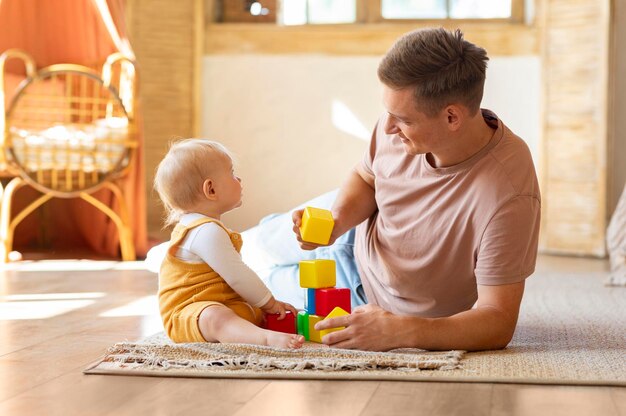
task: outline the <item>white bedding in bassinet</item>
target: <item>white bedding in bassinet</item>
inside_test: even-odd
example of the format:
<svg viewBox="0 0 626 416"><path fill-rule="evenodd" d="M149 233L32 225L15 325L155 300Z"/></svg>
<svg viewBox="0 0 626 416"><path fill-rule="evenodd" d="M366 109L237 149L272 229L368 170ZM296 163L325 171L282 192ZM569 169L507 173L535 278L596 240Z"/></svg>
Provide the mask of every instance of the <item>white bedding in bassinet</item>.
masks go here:
<svg viewBox="0 0 626 416"><path fill-rule="evenodd" d="M113 170L125 153L128 136L128 122L127 118L112 117L98 120L89 125L58 124L43 130L30 130L12 126L9 131L15 156L20 164L28 171L59 169L88 172L98 171L104 173Z"/></svg>

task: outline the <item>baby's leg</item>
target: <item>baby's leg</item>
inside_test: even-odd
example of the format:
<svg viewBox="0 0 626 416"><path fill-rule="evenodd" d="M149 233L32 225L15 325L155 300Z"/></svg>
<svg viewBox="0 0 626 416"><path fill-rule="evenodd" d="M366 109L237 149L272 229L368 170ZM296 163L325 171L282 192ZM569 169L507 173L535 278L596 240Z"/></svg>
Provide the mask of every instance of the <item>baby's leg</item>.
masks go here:
<svg viewBox="0 0 626 416"><path fill-rule="evenodd" d="M242 318L230 309L224 306L214 305L206 308L201 312L198 323L203 337L209 342L242 343L254 344L270 346L282 348L300 348L304 341L304 336L296 334L289 334L263 329Z"/></svg>

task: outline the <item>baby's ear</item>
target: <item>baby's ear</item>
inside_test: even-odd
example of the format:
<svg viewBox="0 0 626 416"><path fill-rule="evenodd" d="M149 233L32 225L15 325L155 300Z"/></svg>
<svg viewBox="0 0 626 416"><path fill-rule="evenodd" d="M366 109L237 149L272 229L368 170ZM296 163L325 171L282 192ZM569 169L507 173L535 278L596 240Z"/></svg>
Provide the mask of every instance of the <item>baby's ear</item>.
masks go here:
<svg viewBox="0 0 626 416"><path fill-rule="evenodd" d="M216 195L216 193L212 180L208 179L206 179L203 183L202 189L204 195L207 199L211 200L215 199Z"/></svg>

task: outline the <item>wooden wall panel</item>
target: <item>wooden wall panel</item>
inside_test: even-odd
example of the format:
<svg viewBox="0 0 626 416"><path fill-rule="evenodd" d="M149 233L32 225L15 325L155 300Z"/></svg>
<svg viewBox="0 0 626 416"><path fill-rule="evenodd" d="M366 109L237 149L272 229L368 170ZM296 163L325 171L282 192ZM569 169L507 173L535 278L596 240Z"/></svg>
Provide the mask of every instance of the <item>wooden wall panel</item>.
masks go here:
<svg viewBox="0 0 626 416"><path fill-rule="evenodd" d="M543 113L544 121L542 190L543 194L542 249L548 252L603 256L605 251L606 208L607 192L608 97L609 89L608 83L611 0L545 0L541 2L540 17L542 28L542 56L545 91Z"/></svg>
<svg viewBox="0 0 626 416"><path fill-rule="evenodd" d="M168 234L162 231L162 208L152 188L153 175L156 167L167 149L168 142L175 137L189 137L197 134L199 98L199 69L202 47L204 16L202 0L128 0L128 21L131 43L135 51L139 67L141 104L143 109L146 155L146 178L148 197L148 230L151 237L165 238Z"/></svg>
<svg viewBox="0 0 626 416"><path fill-rule="evenodd" d="M533 55L541 48L545 91L542 112L544 120L541 169L542 173L543 211L541 247L547 252L602 256L605 252L604 244L607 208L607 151L609 131L609 62L612 0L537 0L537 26L509 25L468 25L464 28L468 39L484 45L494 55ZM203 0L128 0L130 36L139 61L146 142L146 182L151 185L154 170L172 137L197 135L199 126L200 60L203 54L256 53L285 54L295 53L356 54L361 55L382 54L388 46L407 27L384 25L367 28L362 25L338 28L290 28L265 26L205 24ZM160 231L162 211L155 195L150 191L148 202L148 227L151 235L162 237L167 234ZM211 8L207 7L207 21L211 21Z"/></svg>
<svg viewBox="0 0 626 416"><path fill-rule="evenodd" d="M612 92L609 124L610 132L609 155L609 187L608 214L610 219L626 184L626 116L626 76L626 38L626 1L615 1L613 5L612 17L613 23L613 35L611 51L612 60L611 69L611 85L610 92Z"/></svg>
<svg viewBox="0 0 626 416"><path fill-rule="evenodd" d="M266 24L210 24L206 25L205 54L227 54L248 53L271 54L289 54L316 53L345 56L354 55L383 55L398 37L412 30L441 25L432 23L395 23L340 25L282 26ZM492 56L536 55L538 51L538 35L535 27L518 24L487 22L445 23L449 29L461 28L467 39L487 49Z"/></svg>

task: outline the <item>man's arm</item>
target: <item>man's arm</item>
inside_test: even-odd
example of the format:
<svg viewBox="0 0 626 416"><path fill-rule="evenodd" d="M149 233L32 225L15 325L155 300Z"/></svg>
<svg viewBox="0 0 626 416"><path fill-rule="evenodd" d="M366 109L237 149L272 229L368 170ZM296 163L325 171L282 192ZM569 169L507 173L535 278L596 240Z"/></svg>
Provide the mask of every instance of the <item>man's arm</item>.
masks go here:
<svg viewBox="0 0 626 416"><path fill-rule="evenodd" d="M361 170L360 165L351 170L347 178L341 187L331 210L335 223L329 243L329 245L333 244L335 240L349 230L362 222L369 217L376 211L377 207L375 199L374 180ZM313 243L304 242L301 240L299 228L301 224L303 210L296 210L292 215L294 225L293 229L300 244L301 248L311 250L321 246Z"/></svg>
<svg viewBox="0 0 626 416"><path fill-rule="evenodd" d="M343 326L347 329L328 334L323 338L323 342L337 348L352 348L366 350L386 351L395 348L408 347L432 350L450 350L454 349L471 351L497 349L505 348L512 338L517 322L521 302L524 290L524 282L497 286L478 285L478 301L475 308L449 317L439 318L424 318L395 315L377 306L367 305L355 309L350 316L333 318L316 324L316 329L324 329Z"/></svg>

